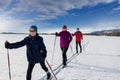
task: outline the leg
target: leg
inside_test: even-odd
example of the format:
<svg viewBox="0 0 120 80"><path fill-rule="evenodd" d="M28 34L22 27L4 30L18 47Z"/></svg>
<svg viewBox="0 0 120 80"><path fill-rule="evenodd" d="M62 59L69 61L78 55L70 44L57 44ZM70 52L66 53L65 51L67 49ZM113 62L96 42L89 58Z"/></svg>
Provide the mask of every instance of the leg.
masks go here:
<svg viewBox="0 0 120 80"><path fill-rule="evenodd" d="M48 69L45 64L45 60L43 61L41 61L40 64L43 70L46 72L48 71Z"/></svg>
<svg viewBox="0 0 120 80"><path fill-rule="evenodd" d="M76 53L78 53L78 42L76 42Z"/></svg>
<svg viewBox="0 0 120 80"><path fill-rule="evenodd" d="M66 53L68 49L69 48L62 48L62 55L63 61L63 65L66 65L67 60L67 56Z"/></svg>
<svg viewBox="0 0 120 80"><path fill-rule="evenodd" d="M45 60L41 62L40 63L40 64L42 68L47 74L47 79L50 79L51 75L49 71L48 70L48 69L45 64Z"/></svg>
<svg viewBox="0 0 120 80"><path fill-rule="evenodd" d="M82 51L82 49L81 42L79 42L80 50L80 54Z"/></svg>
<svg viewBox="0 0 120 80"><path fill-rule="evenodd" d="M30 64L29 62L28 66L26 78L26 80L31 80L31 74L35 64Z"/></svg>

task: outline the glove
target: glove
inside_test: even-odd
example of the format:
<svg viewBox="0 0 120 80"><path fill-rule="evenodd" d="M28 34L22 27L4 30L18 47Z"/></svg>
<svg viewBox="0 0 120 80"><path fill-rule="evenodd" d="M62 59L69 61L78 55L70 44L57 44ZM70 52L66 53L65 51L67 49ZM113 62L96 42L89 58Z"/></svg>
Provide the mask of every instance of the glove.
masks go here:
<svg viewBox="0 0 120 80"><path fill-rule="evenodd" d="M71 35L74 36L74 34Z"/></svg>
<svg viewBox="0 0 120 80"><path fill-rule="evenodd" d="M69 39L68 41L69 45L71 41Z"/></svg>
<svg viewBox="0 0 120 80"><path fill-rule="evenodd" d="M10 50L10 44L7 40L5 43L5 48L9 48Z"/></svg>
<svg viewBox="0 0 120 80"><path fill-rule="evenodd" d="M42 57L45 58L46 58L47 54L46 53L42 53Z"/></svg>
<svg viewBox="0 0 120 80"><path fill-rule="evenodd" d="M56 31L55 33L56 37L58 33Z"/></svg>

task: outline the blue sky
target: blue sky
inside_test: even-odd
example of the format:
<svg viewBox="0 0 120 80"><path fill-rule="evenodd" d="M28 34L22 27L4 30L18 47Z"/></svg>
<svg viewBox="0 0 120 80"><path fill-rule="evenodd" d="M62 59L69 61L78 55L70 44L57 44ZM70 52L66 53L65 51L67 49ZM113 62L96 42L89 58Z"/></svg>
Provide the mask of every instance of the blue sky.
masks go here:
<svg viewBox="0 0 120 80"><path fill-rule="evenodd" d="M72 32L74 32L78 26L82 32L89 32L98 30L109 29L120 28L120 0L0 0L0 32L28 32L29 26L33 25L37 25L39 30L37 31L42 32L54 32L59 31L61 30L61 26L65 24L66 25L68 26L68 30Z"/></svg>

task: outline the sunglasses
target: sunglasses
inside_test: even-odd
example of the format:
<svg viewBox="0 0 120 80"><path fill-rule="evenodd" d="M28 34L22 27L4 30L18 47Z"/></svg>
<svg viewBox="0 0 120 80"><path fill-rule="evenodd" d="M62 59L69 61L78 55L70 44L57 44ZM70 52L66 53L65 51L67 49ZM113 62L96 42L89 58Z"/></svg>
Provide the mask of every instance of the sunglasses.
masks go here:
<svg viewBox="0 0 120 80"><path fill-rule="evenodd" d="M29 32L37 32L34 30L29 30Z"/></svg>

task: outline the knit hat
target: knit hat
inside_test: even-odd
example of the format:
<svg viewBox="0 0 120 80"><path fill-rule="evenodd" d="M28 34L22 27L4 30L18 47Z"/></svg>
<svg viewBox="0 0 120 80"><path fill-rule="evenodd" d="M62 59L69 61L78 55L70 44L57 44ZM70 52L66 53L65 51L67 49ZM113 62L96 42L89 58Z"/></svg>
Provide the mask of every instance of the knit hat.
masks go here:
<svg viewBox="0 0 120 80"><path fill-rule="evenodd" d="M76 29L79 30L79 28Z"/></svg>
<svg viewBox="0 0 120 80"><path fill-rule="evenodd" d="M32 30L37 32L37 26L33 25L29 27L31 28L28 30Z"/></svg>
<svg viewBox="0 0 120 80"><path fill-rule="evenodd" d="M63 29L67 29L67 26L65 25L62 26Z"/></svg>

